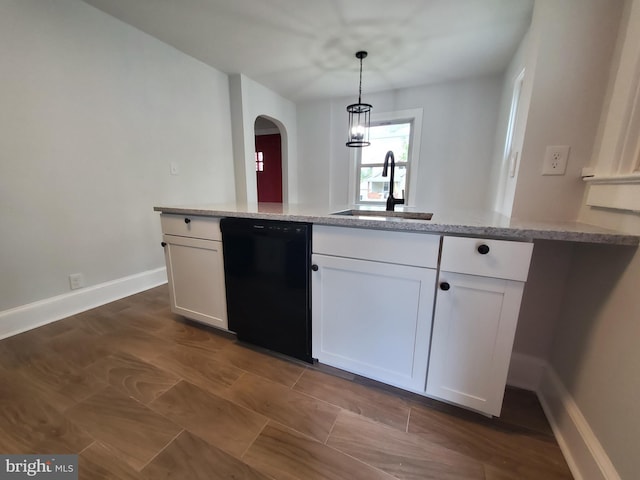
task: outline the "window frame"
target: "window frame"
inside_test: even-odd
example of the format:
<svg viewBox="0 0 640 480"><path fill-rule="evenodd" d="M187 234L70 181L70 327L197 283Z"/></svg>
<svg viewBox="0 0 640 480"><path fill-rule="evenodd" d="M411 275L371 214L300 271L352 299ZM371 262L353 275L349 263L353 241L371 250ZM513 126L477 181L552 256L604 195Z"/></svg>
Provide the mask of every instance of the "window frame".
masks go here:
<svg viewBox="0 0 640 480"><path fill-rule="evenodd" d="M620 30L617 47L620 51L618 62L614 63L612 73L610 77L606 102L601 115L599 131L591 167L583 169L583 179L588 186L585 202L586 206L640 212L640 52L637 48L637 43L640 38L640 0L635 0L630 6L625 26Z"/></svg>
<svg viewBox="0 0 640 480"><path fill-rule="evenodd" d="M512 97L508 120L507 131L503 154L503 162L508 164L508 174L509 178L514 178L517 172L518 152L514 150L514 142L516 127L518 120L519 111L521 106L521 97L523 88L525 73L524 67L513 81Z"/></svg>
<svg viewBox="0 0 640 480"><path fill-rule="evenodd" d="M405 206L415 206L416 200L415 196L420 155L420 143L422 132L422 122L423 108L411 109L371 114L371 126L405 123L411 123L408 153L406 162L396 162L396 166L401 165L406 165L405 186ZM349 187L349 199L353 205L375 207L384 206L386 202L386 197L379 202L370 201L364 202L359 200L361 162L362 156L362 148L353 148L351 152L351 163ZM380 163L365 165L369 167L383 166L383 158Z"/></svg>

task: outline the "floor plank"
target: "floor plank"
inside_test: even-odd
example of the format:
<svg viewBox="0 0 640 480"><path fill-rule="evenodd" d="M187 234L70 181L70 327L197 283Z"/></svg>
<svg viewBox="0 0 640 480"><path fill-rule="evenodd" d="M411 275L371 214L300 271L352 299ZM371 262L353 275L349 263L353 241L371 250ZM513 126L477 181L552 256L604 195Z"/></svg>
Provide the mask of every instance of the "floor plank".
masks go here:
<svg viewBox="0 0 640 480"><path fill-rule="evenodd" d="M125 329L130 331L125 321L119 321L117 313L107 306L95 308L75 315L68 319L68 323L81 330L93 335L103 335L111 333L123 332Z"/></svg>
<svg viewBox="0 0 640 480"><path fill-rule="evenodd" d="M315 438L321 442L325 442L340 410L338 407L291 389L281 384L247 373L234 383L227 391L224 396L234 402L311 437Z"/></svg>
<svg viewBox="0 0 640 480"><path fill-rule="evenodd" d="M89 366L85 370L100 379L146 405L177 383L180 378L134 356L123 353L117 353L98 360Z"/></svg>
<svg viewBox="0 0 640 480"><path fill-rule="evenodd" d="M525 464L520 464L516 469L509 469L506 465L505 468L501 468L488 464L484 464L485 474L485 480L542 480L564 480L573 478L570 474L549 470L544 471L537 467L530 466Z"/></svg>
<svg viewBox="0 0 640 480"><path fill-rule="evenodd" d="M178 345L154 359L154 364L202 388L215 394L219 394L228 388L242 375L244 371L228 363L217 361L205 351Z"/></svg>
<svg viewBox="0 0 640 480"><path fill-rule="evenodd" d="M282 384L288 387L292 387L306 368L299 365L255 350L246 346L232 343L228 343L224 348L214 354L213 358L219 361L228 363L240 369Z"/></svg>
<svg viewBox="0 0 640 480"><path fill-rule="evenodd" d="M277 423L270 422L264 429L243 457L244 461L258 470L280 480L305 480L309 479L320 480L393 480L392 476L360 461Z"/></svg>
<svg viewBox="0 0 640 480"><path fill-rule="evenodd" d="M296 383L294 389L336 405L350 411L391 426L402 431L406 431L410 408L410 404L403 399L383 391L357 384L353 382L311 369L307 369Z"/></svg>
<svg viewBox="0 0 640 480"><path fill-rule="evenodd" d="M151 310L145 305L131 305L112 315L119 321L131 327L153 334L157 334L162 338L166 338L162 333L167 333L173 330L177 332L181 317L171 313L168 307L160 308L156 310Z"/></svg>
<svg viewBox="0 0 640 480"><path fill-rule="evenodd" d="M94 375L86 371L54 352L43 347L39 355L15 370L24 382L28 384L32 391L59 411L63 411L83 400L105 387L107 385Z"/></svg>
<svg viewBox="0 0 640 480"><path fill-rule="evenodd" d="M481 463L454 451L433 443L426 441L417 435L399 431L393 428L349 412L342 412L339 416L328 440L327 445L387 472L399 479L412 480L454 480L468 479L484 480L484 471Z"/></svg>
<svg viewBox="0 0 640 480"><path fill-rule="evenodd" d="M70 453L79 452L93 442L93 438L77 424L70 421L43 399L33 394L28 385L24 385L23 379L12 373L3 372L0 384L0 451L7 454L32 453Z"/></svg>
<svg viewBox="0 0 640 480"><path fill-rule="evenodd" d="M185 381L183 380L149 404L150 408L215 446L228 453L239 458L249 446L264 426L267 420L264 416L205 391Z"/></svg>
<svg viewBox="0 0 640 480"><path fill-rule="evenodd" d="M50 338L39 332L39 328L4 339L0 343L0 365L7 369L20 367L44 355L42 351L49 339Z"/></svg>
<svg viewBox="0 0 640 480"><path fill-rule="evenodd" d="M505 393L502 411L500 417L500 422L523 427L549 437L553 438L553 431L546 417L536 394L530 391L512 387L507 387Z"/></svg>
<svg viewBox="0 0 640 480"><path fill-rule="evenodd" d="M47 344L58 354L74 365L85 367L101 358L105 357L117 351L117 347L113 343L109 344L105 343L101 334L88 332L80 329L74 329L57 336L50 340Z"/></svg>
<svg viewBox="0 0 640 480"><path fill-rule="evenodd" d="M120 457L119 453L99 442L95 442L79 454L78 465L79 480L143 480L143 476L127 464L120 461Z"/></svg>
<svg viewBox="0 0 640 480"><path fill-rule="evenodd" d="M511 471L515 474L525 465L530 470L537 471L541 479L546 475L559 475L563 478L572 478L567 465L555 441L546 437L540 438L538 434L523 427L506 425L497 420L492 421L483 417L466 414L460 417L430 408L417 406L411 409L408 431L421 435L424 439L441 445L473 458L481 462Z"/></svg>
<svg viewBox="0 0 640 480"><path fill-rule="evenodd" d="M182 430L176 424L115 389L109 386L65 412L65 416L86 430L96 439L108 445L118 452L121 458L132 467L137 470L141 468L174 438Z"/></svg>
<svg viewBox="0 0 640 480"><path fill-rule="evenodd" d="M219 351L231 343L229 339L223 336L214 334L208 329L202 326L198 326L189 321L178 321L172 323L170 327L161 331L159 335L155 332L156 336L159 336L163 339L176 344L210 353Z"/></svg>
<svg viewBox="0 0 640 480"><path fill-rule="evenodd" d="M236 458L209 444L195 435L185 431L183 432L142 470L143 475L150 480L162 479L189 480L268 480L268 478Z"/></svg>
<svg viewBox="0 0 640 480"><path fill-rule="evenodd" d="M109 345L110 350L115 350L139 357L145 360L151 361L161 354L170 350L174 346L173 342L145 332L135 328L129 327L122 331L109 333L101 337L102 345Z"/></svg>

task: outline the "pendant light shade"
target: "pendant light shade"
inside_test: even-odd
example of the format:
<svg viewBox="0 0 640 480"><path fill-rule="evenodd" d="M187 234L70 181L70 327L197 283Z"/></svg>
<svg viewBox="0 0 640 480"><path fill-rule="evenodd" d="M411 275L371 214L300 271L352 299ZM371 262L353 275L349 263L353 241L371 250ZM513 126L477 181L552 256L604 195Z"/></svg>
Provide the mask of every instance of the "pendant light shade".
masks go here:
<svg viewBox="0 0 640 480"><path fill-rule="evenodd" d="M345 146L352 147L364 147L370 145L369 139L370 119L370 114L372 105L361 102L362 80L362 61L367 55L367 51L358 51L355 55L360 61L360 75L358 103L348 105L346 109L349 116L349 121L348 140Z"/></svg>

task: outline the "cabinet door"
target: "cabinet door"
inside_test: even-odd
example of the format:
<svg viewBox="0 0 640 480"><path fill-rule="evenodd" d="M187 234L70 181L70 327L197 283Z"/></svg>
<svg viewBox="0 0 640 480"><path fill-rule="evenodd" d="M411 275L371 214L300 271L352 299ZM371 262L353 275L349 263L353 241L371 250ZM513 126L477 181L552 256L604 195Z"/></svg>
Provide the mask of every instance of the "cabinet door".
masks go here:
<svg viewBox="0 0 640 480"><path fill-rule="evenodd" d="M165 255L169 285L171 307L173 312L198 321L220 328L227 329L227 320L223 265L222 242L169 235L164 235L165 249Z"/></svg>
<svg viewBox="0 0 640 480"><path fill-rule="evenodd" d="M413 267L315 254L312 258L318 269L312 273L312 334L313 356L323 363L409 390L424 392L436 274L434 269Z"/></svg>
<svg viewBox="0 0 640 480"><path fill-rule="evenodd" d="M439 282L440 287L437 291L432 343L429 364L426 393L431 396L465 406L490 415L499 415L502 403L524 283L515 281L445 272L441 272Z"/></svg>

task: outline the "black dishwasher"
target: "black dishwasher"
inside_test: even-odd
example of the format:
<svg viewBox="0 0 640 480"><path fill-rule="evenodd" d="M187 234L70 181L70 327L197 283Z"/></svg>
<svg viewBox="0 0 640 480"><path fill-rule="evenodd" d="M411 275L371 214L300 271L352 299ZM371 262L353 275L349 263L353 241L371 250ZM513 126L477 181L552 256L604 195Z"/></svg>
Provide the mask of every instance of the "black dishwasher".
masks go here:
<svg viewBox="0 0 640 480"><path fill-rule="evenodd" d="M311 316L310 293L311 224L281 221L238 218L222 218L220 224L222 234L228 320L229 330L235 332L239 340L253 344L306 361L311 363Z"/></svg>

